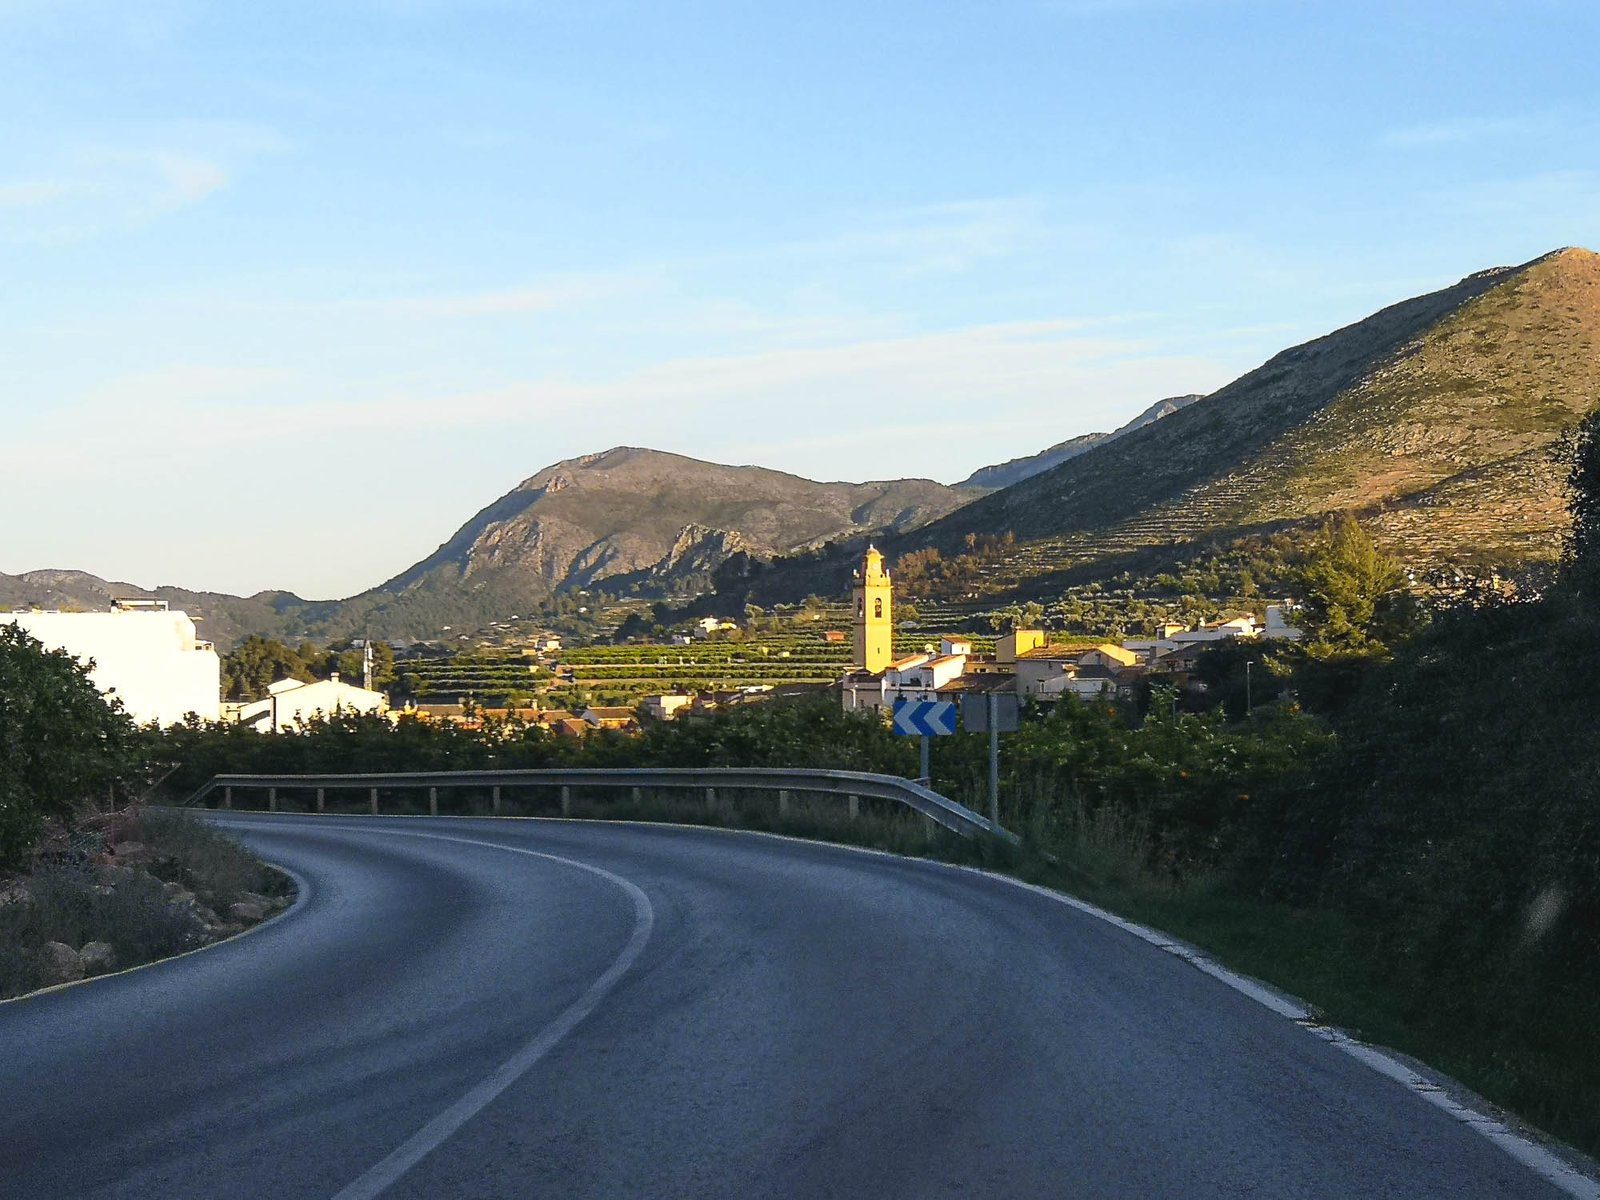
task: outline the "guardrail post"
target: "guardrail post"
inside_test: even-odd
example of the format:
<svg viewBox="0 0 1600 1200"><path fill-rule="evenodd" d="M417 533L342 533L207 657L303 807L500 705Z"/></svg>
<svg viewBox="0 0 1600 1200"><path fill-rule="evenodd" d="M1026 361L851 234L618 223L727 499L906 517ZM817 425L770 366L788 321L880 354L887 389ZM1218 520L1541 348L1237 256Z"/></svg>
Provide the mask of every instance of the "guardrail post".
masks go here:
<svg viewBox="0 0 1600 1200"><path fill-rule="evenodd" d="M319 814L325 812L325 790L321 787L316 788L316 810Z"/></svg>
<svg viewBox="0 0 1600 1200"><path fill-rule="evenodd" d="M499 815L501 808L501 785L494 785L492 789L491 802L493 815Z"/></svg>
<svg viewBox="0 0 1600 1200"><path fill-rule="evenodd" d="M268 812L277 812L277 791L276 787L268 787Z"/></svg>
<svg viewBox="0 0 1600 1200"><path fill-rule="evenodd" d="M571 799L571 790L569 785L562 785L560 789L561 812L564 817L571 815L572 808Z"/></svg>
<svg viewBox="0 0 1600 1200"><path fill-rule="evenodd" d="M716 789L713 787L706 787L705 794L706 806L708 810L715 810L717 802Z"/></svg>
<svg viewBox="0 0 1600 1200"><path fill-rule="evenodd" d="M630 789L632 803L636 805L640 804L642 800L642 788L635 786Z"/></svg>
<svg viewBox="0 0 1600 1200"><path fill-rule="evenodd" d="M780 816L787 815L789 810L790 796L790 792L786 789L780 789L778 792L778 812Z"/></svg>
<svg viewBox="0 0 1600 1200"><path fill-rule="evenodd" d="M859 796L853 794L848 796L848 815L851 820L856 820L859 816Z"/></svg>
<svg viewBox="0 0 1600 1200"><path fill-rule="evenodd" d="M223 793L222 807L225 809L232 809L232 790L231 786L224 786Z"/></svg>
<svg viewBox="0 0 1600 1200"><path fill-rule="evenodd" d="M370 810L373 815L377 815L379 811L379 789L372 786L369 790L369 796Z"/></svg>
<svg viewBox="0 0 1600 1200"><path fill-rule="evenodd" d="M430 786L428 790L429 792L429 814L433 816L438 816L438 798L437 787Z"/></svg>

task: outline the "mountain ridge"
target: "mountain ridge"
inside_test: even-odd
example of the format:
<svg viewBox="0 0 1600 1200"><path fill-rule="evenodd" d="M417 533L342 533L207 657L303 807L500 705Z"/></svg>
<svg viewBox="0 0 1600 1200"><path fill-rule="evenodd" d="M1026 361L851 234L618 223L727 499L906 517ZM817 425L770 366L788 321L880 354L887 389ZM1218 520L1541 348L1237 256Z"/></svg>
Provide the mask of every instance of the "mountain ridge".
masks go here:
<svg viewBox="0 0 1600 1200"><path fill-rule="evenodd" d="M765 467L733 467L628 445L552 463L480 510L428 555L374 588L342 600L308 601L282 590L241 597L176 588L146 589L56 569L0 577L0 604L98 608L116 594L158 595L205 617L207 633L220 643L253 631L291 637L417 636L528 611L558 593L606 588L614 593L696 590L731 556L780 557L761 585L768 598L842 588L857 544L871 537L892 554L929 546L956 551L969 536L1015 534L1017 547L986 568L990 592L1141 553L1344 510L1361 514L1386 548L1418 563L1481 560L1489 565L1547 561L1558 553L1565 519L1561 478L1552 453L1564 433L1600 399L1600 254L1569 246L1521 264L1485 269L1287 349L1208 396L1159 402L1111 435L1086 435L977 472L955 487L923 479L820 483ZM1021 467L1028 472L1004 488L983 492L970 480ZM1035 471L1026 468L1088 437L1096 444Z"/></svg>
<svg viewBox="0 0 1600 1200"><path fill-rule="evenodd" d="M1044 472L1070 459L1180 410L1204 398L1204 394L1190 393L1162 399L1151 405L1131 420L1109 433L1090 433L1067 439L1036 453L978 469L955 486L998 490Z"/></svg>
<svg viewBox="0 0 1600 1200"><path fill-rule="evenodd" d="M1060 575L1063 570L1092 574L1096 563L1346 510L1369 521L1382 547L1420 564L1477 563L1492 567L1552 561L1566 530L1562 480L1553 458L1559 440L1600 398L1600 254L1569 246L1521 264L1478 271L1443 289L1398 302L1320 337L1285 350L1198 403L975 502L885 546L892 554L927 547L956 552L967 536L1014 533L1018 547L986 570L991 590ZM834 585L848 564L810 564Z"/></svg>

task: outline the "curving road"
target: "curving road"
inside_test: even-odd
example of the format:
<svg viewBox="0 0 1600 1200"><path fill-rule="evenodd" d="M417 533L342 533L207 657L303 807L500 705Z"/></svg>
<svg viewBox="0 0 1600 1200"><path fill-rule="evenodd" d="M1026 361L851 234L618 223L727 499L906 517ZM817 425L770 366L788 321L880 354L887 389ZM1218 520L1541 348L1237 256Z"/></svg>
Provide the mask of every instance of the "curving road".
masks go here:
<svg viewBox="0 0 1600 1200"><path fill-rule="evenodd" d="M0 1006L0 1197L33 1197L640 1197L1257 1197L1540 1198L1567 1195L1417 1095L1171 955L1041 895L965 870L771 838L683 828L530 821L234 816L225 823L307 885L295 910L249 936L167 964Z"/></svg>

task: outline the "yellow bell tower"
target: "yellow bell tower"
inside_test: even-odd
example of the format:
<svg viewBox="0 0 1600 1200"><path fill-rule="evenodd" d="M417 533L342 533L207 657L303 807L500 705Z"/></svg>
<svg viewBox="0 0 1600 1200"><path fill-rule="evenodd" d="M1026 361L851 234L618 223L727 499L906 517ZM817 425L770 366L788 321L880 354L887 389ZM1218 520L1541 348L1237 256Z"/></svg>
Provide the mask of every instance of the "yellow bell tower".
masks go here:
<svg viewBox="0 0 1600 1200"><path fill-rule="evenodd" d="M882 554L869 544L862 568L856 572L853 593L855 611L853 664L856 668L875 673L883 671L893 659L892 646L892 583L888 572L884 570Z"/></svg>

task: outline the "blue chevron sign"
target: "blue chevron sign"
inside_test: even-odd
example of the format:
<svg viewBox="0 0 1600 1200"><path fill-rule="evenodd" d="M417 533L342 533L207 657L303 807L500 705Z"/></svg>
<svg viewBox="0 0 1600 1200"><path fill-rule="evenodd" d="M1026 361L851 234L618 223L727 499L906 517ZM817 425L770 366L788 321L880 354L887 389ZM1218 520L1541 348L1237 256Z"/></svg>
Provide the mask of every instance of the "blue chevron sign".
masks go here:
<svg viewBox="0 0 1600 1200"><path fill-rule="evenodd" d="M956 728L956 704L946 701L910 701L902 699L896 701L893 708L893 734L907 736L939 736L953 734Z"/></svg>

